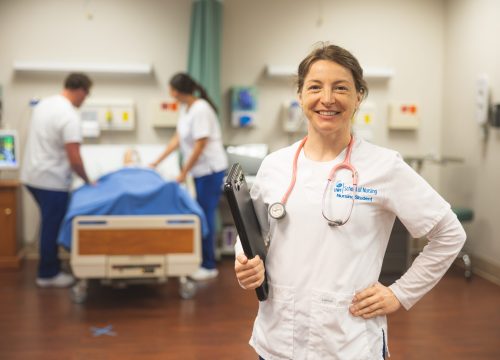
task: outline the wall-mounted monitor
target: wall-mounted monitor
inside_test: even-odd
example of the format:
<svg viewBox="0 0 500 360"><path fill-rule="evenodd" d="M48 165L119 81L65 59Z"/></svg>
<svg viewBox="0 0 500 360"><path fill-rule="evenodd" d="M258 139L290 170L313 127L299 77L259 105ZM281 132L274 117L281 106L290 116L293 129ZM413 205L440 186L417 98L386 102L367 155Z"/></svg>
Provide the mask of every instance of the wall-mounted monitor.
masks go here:
<svg viewBox="0 0 500 360"><path fill-rule="evenodd" d="M15 130L10 130L0 129L0 171L3 170L17 169L19 166L20 157L19 156L18 146L19 141L17 133Z"/></svg>

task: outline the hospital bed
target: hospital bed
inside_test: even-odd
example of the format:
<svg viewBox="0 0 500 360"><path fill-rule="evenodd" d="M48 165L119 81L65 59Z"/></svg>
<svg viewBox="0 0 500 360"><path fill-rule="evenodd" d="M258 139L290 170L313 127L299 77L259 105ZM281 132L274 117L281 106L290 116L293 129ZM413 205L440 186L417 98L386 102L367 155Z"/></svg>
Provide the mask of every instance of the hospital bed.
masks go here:
<svg viewBox="0 0 500 360"><path fill-rule="evenodd" d="M171 277L179 277L179 295L186 300L193 297L196 291L196 285L188 279L188 275L196 271L201 262L201 250L202 222L199 215L185 214L125 215L107 215L103 214L74 216L71 221L70 262L73 273L78 280L71 290L71 297L74 302L81 303L86 300L89 279L99 279L101 283L121 287L134 283L164 283ZM123 167L123 155L130 145L84 145L81 149L82 157L90 179L97 179L104 174L115 171ZM165 147L152 145L133 145L139 154L142 164L151 163ZM164 161L158 171L165 180L172 180L179 172L178 159L175 154ZM100 207L101 212L107 212L106 208ZM64 223L61 230L60 239L64 228ZM81 185L76 181L75 188Z"/></svg>
<svg viewBox="0 0 500 360"><path fill-rule="evenodd" d="M195 285L187 279L188 275L196 271L201 262L200 239L200 225L198 215L167 215L163 216L78 216L73 219L73 241L70 261L73 272L78 281L73 287L71 293L73 301L80 303L85 301L87 296L88 279L100 279L102 283L113 284L117 286L124 286L130 283L147 283L152 282L163 283L167 281L168 277L179 277L179 293L182 298L187 299L193 297L196 291Z"/></svg>

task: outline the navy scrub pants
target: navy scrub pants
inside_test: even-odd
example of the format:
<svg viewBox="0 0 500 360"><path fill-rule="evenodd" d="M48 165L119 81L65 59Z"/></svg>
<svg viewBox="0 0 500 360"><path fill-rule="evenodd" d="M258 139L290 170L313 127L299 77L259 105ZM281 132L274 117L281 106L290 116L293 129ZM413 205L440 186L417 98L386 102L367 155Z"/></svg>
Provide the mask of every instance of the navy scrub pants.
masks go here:
<svg viewBox="0 0 500 360"><path fill-rule="evenodd" d="M213 269L216 267L215 260L215 247L216 211L221 197L223 180L225 171L215 173L200 177L194 178L197 197L197 201L201 207L205 215L208 225L209 230L207 235L202 238L202 267L209 269Z"/></svg>
<svg viewBox="0 0 500 360"><path fill-rule="evenodd" d="M27 188L33 196L39 207L41 218L40 241L40 260L38 268L38 278L49 278L57 275L60 271L60 260L58 256L58 248L57 239L60 227L66 213L69 201L69 193L64 191L55 191L36 188L26 185Z"/></svg>

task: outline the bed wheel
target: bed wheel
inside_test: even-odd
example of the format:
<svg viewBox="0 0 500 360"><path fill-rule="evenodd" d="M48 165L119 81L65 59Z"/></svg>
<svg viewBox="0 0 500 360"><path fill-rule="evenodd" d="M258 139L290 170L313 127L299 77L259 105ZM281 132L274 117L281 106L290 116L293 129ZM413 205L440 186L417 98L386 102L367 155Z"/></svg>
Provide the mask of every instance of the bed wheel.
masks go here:
<svg viewBox="0 0 500 360"><path fill-rule="evenodd" d="M70 290L70 296L72 301L77 304L81 304L85 302L87 298L87 280L79 280Z"/></svg>
<svg viewBox="0 0 500 360"><path fill-rule="evenodd" d="M193 298L197 290L195 282L189 280L185 277L181 277L179 280L179 293L182 299L189 299Z"/></svg>

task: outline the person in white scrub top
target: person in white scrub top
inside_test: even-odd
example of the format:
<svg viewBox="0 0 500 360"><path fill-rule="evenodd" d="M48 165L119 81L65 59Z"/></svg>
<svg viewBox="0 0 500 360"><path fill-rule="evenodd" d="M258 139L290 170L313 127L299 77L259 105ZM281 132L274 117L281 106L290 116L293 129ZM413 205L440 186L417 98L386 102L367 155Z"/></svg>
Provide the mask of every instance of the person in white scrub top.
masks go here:
<svg viewBox="0 0 500 360"><path fill-rule="evenodd" d="M365 360L382 359L388 357L388 333L386 316L403 307L408 310L434 286L445 273L465 242L465 232L447 202L394 151L371 144L353 135L351 127L353 117L368 92L362 69L354 56L346 50L335 45L321 44L302 61L298 69L298 98L308 122L307 139L272 153L263 161L251 190L251 194L262 231L269 244L265 266L259 257L247 259L238 240L236 247L235 272L241 288L252 290L262 284L265 272L268 278L269 298L260 303L250 343L261 359L312 359ZM404 275L388 287L378 282L384 255L396 215L414 238L427 237L429 242ZM357 187L350 170L336 170L326 193L325 187L333 167L344 162L352 166L357 175ZM289 192L291 179L295 175L297 179Z"/></svg>
<svg viewBox="0 0 500 360"><path fill-rule="evenodd" d="M40 259L36 284L41 287L65 287L71 285L75 279L71 275L61 271L61 264L58 254L57 236L68 206L73 172L88 184L89 180L80 153L80 145L82 140L80 116L77 111L88 95L93 82L87 75L80 73L71 73L66 77L63 90L60 94L48 97L40 101L33 110L21 171L21 181L33 196L39 207L41 218L40 241Z"/></svg>
<svg viewBox="0 0 500 360"><path fill-rule="evenodd" d="M193 176L196 190L197 201L203 210L208 224L208 234L202 238L202 263L200 268L189 277L195 280L206 280L214 278L218 275L215 258L215 242L216 212L220 199L225 171L228 165L227 156L222 143L221 131L216 108L203 87L187 74L183 73L177 73L170 80L170 95L181 104L178 119L177 130L164 151L151 166L155 167L173 151L180 147L183 163L180 174L176 180L183 183L189 173Z"/></svg>

